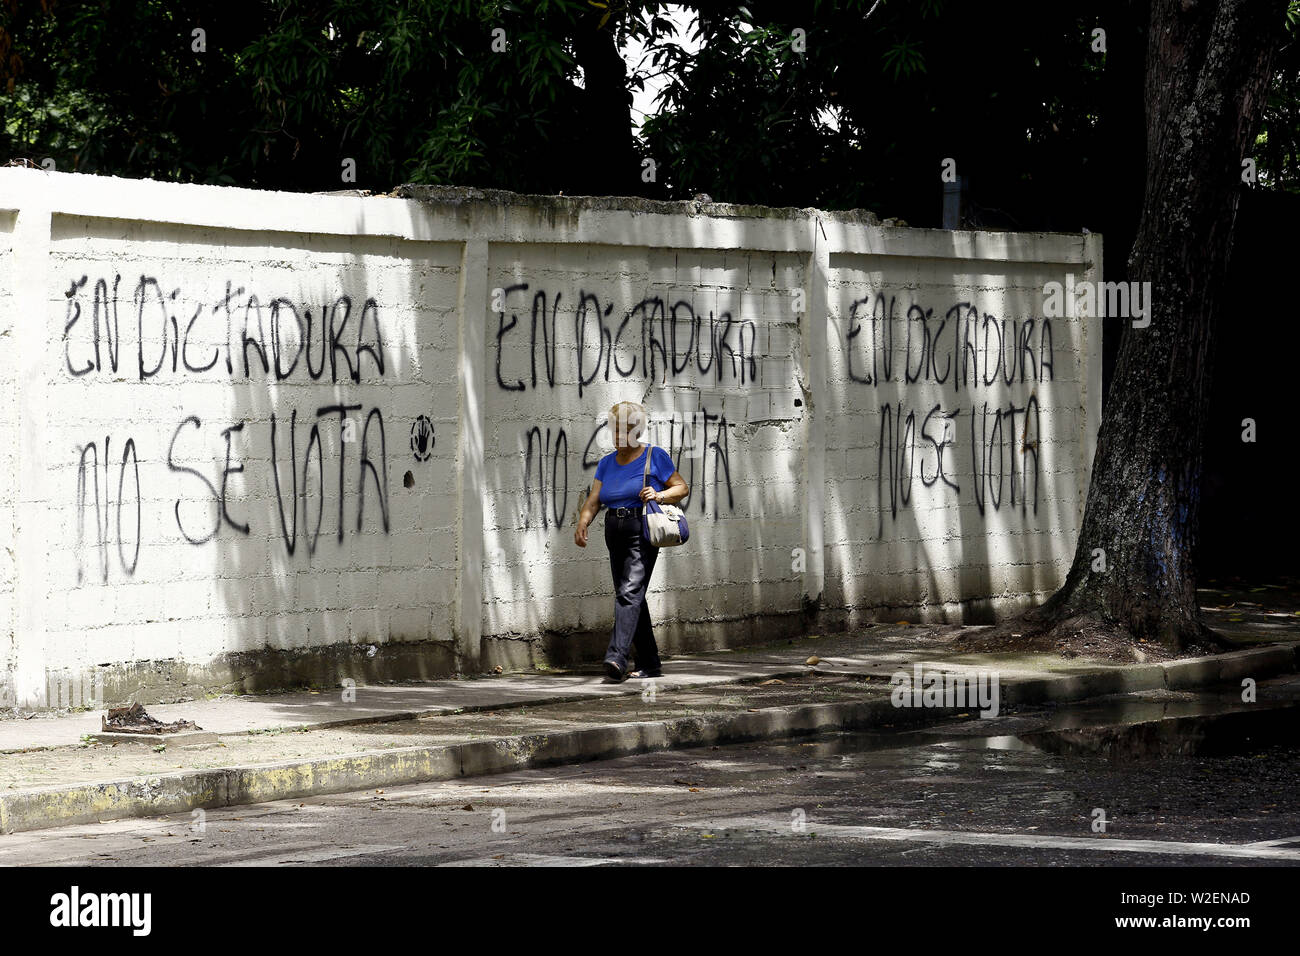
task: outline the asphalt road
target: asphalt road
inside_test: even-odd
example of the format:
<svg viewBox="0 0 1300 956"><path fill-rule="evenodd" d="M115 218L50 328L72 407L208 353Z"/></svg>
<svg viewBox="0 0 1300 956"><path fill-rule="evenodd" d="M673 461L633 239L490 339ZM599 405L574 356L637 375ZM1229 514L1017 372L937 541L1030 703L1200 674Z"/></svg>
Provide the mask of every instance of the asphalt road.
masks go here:
<svg viewBox="0 0 1300 956"><path fill-rule="evenodd" d="M863 734L660 753L581 765L135 821L120 821L0 837L0 865L290 866L763 865L1300 865L1300 748L1248 738L1218 755L1113 758L1061 749L1060 742L1024 735L1043 725L1040 714L950 723L924 732Z"/></svg>

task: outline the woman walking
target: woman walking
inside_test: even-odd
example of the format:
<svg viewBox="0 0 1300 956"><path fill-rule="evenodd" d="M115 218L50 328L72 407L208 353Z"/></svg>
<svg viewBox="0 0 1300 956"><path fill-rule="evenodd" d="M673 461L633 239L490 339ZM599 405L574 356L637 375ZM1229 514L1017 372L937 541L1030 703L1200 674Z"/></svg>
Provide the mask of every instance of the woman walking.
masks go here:
<svg viewBox="0 0 1300 956"><path fill-rule="evenodd" d="M661 677L661 664L645 597L659 550L642 536L642 510L646 500L675 505L687 496L690 490L665 449L640 444L640 437L648 422L645 407L633 402L619 402L609 411L609 426L616 450L600 459L591 489L580 511L574 539L579 548L587 546L589 525L603 503L607 507L604 530L615 591L615 610L613 634L604 659L607 681L616 683L631 678ZM628 673L628 653L634 648L637 670ZM646 472L646 454L651 453L648 476Z"/></svg>

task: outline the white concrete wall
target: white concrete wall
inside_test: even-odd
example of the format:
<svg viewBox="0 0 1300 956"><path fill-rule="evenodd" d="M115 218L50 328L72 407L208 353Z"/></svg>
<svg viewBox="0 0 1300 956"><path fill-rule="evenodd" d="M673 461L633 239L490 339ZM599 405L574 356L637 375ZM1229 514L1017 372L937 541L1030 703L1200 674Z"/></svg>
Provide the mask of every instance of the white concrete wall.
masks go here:
<svg viewBox="0 0 1300 956"><path fill-rule="evenodd" d="M15 639L17 570L14 545L17 531L17 486L13 478L16 472L18 435L17 396L18 363L13 344L13 328L10 316L14 316L15 268L13 237L16 216L13 211L0 211L0 472L5 478L0 484L0 582L0 675L13 674L17 664L17 644ZM0 689L5 686L4 677L0 676Z"/></svg>
<svg viewBox="0 0 1300 956"><path fill-rule="evenodd" d="M791 548L803 539L798 468L805 439L794 369L795 315L789 308L788 289L806 285L805 267L796 253L554 244L494 247L488 285L503 294L503 312L490 327L486 434L489 505L484 526L488 556L485 594L486 634L610 625L612 585L602 536L584 553L571 544L573 522L601 456L611 450L605 412L620 399L644 401L653 416L651 440L669 449L692 490L689 512L701 525L698 544L668 554L652 584L651 609L656 621L733 619L761 608L798 609L802 578L792 569ZM549 372L541 316L555 317L556 367ZM533 314L539 317L534 350Z"/></svg>
<svg viewBox="0 0 1300 956"><path fill-rule="evenodd" d="M843 250L830 253L826 467L827 603L833 607L914 609L924 621L984 618L1004 605L1055 590L1069 567L1090 473L1099 414L1100 333L1097 319L1044 316L1044 284L1062 280L1060 262L1083 251L1076 278L1099 278L1100 253L1081 237L915 231L902 242L898 230L872 229L844 237Z"/></svg>
<svg viewBox="0 0 1300 956"><path fill-rule="evenodd" d="M599 518L586 552L573 546L573 524L598 459L610 450L604 412L619 399L643 400L651 410L653 441L670 449L690 487L691 543L661 555L650 606L665 635L718 634L733 642L754 636L765 619L797 620L809 598L844 624L885 614L946 620L1023 603L1052 590L1064 575L1079 522L1098 422L1101 342L1095 320L1051 320L1050 372L1041 366L1044 281L1099 277L1099 238L882 229L860 215L436 192L411 199L281 194L4 169L0 171L0 373L4 482L0 497L0 696L57 706L50 677L174 660L198 667L234 654L359 646L442 645L465 670L481 665L486 640L602 633L613 620L609 571ZM961 355L954 306L973 327L974 381L935 380ZM986 383L1003 319L1030 348L1005 348L1018 368ZM884 374L884 314L893 299L891 372ZM928 330L937 369L920 353ZM946 444L938 418L952 416Z"/></svg>

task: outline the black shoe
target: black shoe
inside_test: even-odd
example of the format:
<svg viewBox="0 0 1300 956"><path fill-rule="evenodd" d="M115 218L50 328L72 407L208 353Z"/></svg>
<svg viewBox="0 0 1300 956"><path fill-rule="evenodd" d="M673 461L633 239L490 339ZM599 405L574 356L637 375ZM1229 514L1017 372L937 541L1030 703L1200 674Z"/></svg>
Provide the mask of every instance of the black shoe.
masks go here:
<svg viewBox="0 0 1300 956"><path fill-rule="evenodd" d="M605 661L604 665L606 677L606 681L612 683L621 683L627 679L627 675L619 665L611 661Z"/></svg>
<svg viewBox="0 0 1300 956"><path fill-rule="evenodd" d="M654 670L638 669L628 674L627 677L631 679L654 679L663 677L662 671L658 669Z"/></svg>

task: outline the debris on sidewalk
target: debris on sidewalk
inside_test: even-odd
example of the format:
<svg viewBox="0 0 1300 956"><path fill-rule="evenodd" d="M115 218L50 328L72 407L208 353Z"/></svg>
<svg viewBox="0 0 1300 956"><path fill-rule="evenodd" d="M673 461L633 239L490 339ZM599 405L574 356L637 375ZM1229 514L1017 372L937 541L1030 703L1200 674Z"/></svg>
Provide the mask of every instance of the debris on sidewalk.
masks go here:
<svg viewBox="0 0 1300 956"><path fill-rule="evenodd" d="M148 714L141 704L134 703L127 707L110 708L102 720L102 731L123 734L143 734L156 735L203 729L191 721L180 720L165 724Z"/></svg>
<svg viewBox="0 0 1300 956"><path fill-rule="evenodd" d="M101 732L87 735L88 742L113 745L121 743L137 744L144 743L153 744L160 750L170 744L176 746L204 746L218 743L218 734L205 732L192 721L182 720L165 723L149 715L142 705L137 702L125 707L111 708L101 720Z"/></svg>

